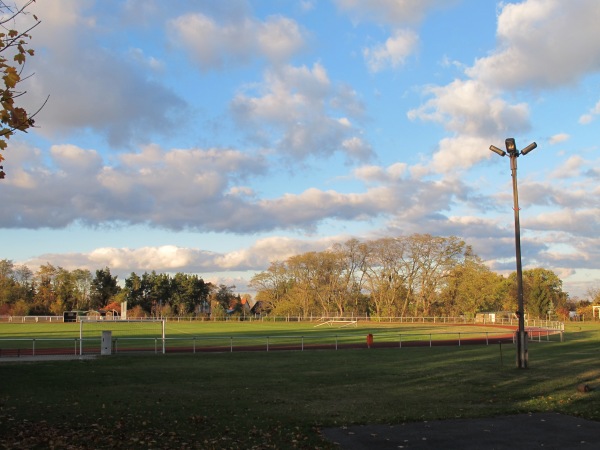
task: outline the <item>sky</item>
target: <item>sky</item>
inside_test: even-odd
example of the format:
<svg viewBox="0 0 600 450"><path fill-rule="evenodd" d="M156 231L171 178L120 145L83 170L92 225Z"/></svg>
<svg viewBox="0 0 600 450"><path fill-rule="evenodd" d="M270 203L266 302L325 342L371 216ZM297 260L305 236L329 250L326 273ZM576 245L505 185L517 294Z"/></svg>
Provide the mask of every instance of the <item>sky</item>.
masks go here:
<svg viewBox="0 0 600 450"><path fill-rule="evenodd" d="M536 141L537 149L517 159L523 269L542 267L556 272L569 296L584 298L588 289L600 287L600 2L596 0L528 0L524 1L454 0L42 0L30 8L42 22L32 33L31 45L37 53L26 63L23 104L32 112L50 97L36 119L36 128L11 138L4 156L5 179L0 182L2 258L37 269L41 264L95 270L107 267L122 281L133 272L195 273L210 282L236 286L235 292L250 292L247 281L273 263L307 251L322 251L339 242L423 233L463 238L493 271L506 275L515 270L514 212L509 158L488 151L491 144L504 149L505 138L515 137L519 150Z"/></svg>

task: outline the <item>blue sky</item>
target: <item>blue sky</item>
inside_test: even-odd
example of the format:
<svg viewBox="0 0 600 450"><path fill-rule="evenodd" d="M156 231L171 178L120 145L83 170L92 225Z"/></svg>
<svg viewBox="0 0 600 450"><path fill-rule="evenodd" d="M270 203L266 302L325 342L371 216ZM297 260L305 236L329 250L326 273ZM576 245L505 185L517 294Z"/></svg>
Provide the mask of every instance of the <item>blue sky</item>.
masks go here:
<svg viewBox="0 0 600 450"><path fill-rule="evenodd" d="M515 270L512 195L509 161L488 151L490 143L503 148L504 138L515 137L519 148L537 141L538 149L518 160L524 268L554 269L571 296L585 296L587 289L600 286L600 209L598 124L600 120L600 3L596 0L499 2L488 0L215 0L179 1L46 0L31 7L43 23L32 34L36 56L29 60L26 105L32 110L50 95L31 132L11 139L4 165L7 176L0 186L3 243L1 256L34 269L47 262L67 269L108 267L121 278L144 271L197 273L209 281L234 285L243 293L250 278L274 261L348 240L418 233L462 237L493 270L506 274Z"/></svg>

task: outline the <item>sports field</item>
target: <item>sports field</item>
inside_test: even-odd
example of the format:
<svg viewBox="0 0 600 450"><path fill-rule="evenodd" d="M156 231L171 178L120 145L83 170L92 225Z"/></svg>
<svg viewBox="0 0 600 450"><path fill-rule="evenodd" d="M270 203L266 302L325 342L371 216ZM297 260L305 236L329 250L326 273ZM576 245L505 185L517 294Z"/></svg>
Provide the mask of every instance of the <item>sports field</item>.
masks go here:
<svg viewBox="0 0 600 450"><path fill-rule="evenodd" d="M513 345L408 347L402 350L386 348L372 350L257 352L116 356L81 360L29 362L19 362L19 358L3 358L0 367L0 448L235 448L336 448L319 434L319 429L356 424L392 424L439 419L470 418L522 413L554 411L600 421L600 367L598 363L600 324L567 325L564 342L531 342L529 348L529 369L515 370ZM590 392L579 392L576 387L584 383L592 387Z"/></svg>
<svg viewBox="0 0 600 450"><path fill-rule="evenodd" d="M483 344L512 341L512 331L510 327L437 324L403 324L368 322L273 322L263 321L243 322L235 321L221 322L207 321L203 322L169 321L164 324L164 352L238 351L261 350L292 350L358 348L369 346L378 347L398 347L414 345L459 345L476 343ZM79 323L0 323L0 356L56 354L99 354L102 331L111 331L113 353L132 351L148 351L163 352L163 333L162 322L137 322L106 321L102 322L84 322L81 329ZM367 335L372 335L372 343L367 343ZM544 332L544 339L549 339L551 335Z"/></svg>

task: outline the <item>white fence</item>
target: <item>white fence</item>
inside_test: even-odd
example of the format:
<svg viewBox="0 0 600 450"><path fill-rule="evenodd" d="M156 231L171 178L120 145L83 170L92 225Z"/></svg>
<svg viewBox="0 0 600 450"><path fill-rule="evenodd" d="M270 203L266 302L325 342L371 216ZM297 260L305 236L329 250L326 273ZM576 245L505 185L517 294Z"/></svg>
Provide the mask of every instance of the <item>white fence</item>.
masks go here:
<svg viewBox="0 0 600 450"><path fill-rule="evenodd" d="M494 325L518 326L518 318L498 318L490 320L460 317L433 316L429 317L380 317L349 315L345 316L332 314L319 316L314 315L306 316L276 316L262 315L258 316L246 315L218 318L165 316L157 318L128 318L129 321L140 320L138 321L162 319L172 322L221 321L246 321L279 322L321 322L329 320L386 323L418 323L451 324ZM25 323L38 323L63 322L63 316L6 316L0 316L0 322ZM539 319L525 319L525 327L532 327L564 331L564 322ZM77 321L96 320L116 321L120 318L109 316L100 318L96 316L80 316Z"/></svg>

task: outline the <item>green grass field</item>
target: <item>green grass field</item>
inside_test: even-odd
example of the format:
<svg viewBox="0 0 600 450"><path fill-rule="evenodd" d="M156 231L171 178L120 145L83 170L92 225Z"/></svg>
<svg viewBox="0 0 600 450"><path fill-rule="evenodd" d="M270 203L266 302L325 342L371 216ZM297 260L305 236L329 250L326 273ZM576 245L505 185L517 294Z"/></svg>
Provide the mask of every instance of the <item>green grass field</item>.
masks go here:
<svg viewBox="0 0 600 450"><path fill-rule="evenodd" d="M514 345L507 345L330 351L292 352L255 352L114 356L90 360L50 361L27 363L6 359L0 365L0 445L9 448L278 448L334 448L319 437L318 428L353 424L394 423L450 418L482 417L527 412L555 411L600 421L600 366L598 362L600 324L568 325L565 342L529 343L529 369L516 370ZM588 383L595 390L581 394L576 388L579 383Z"/></svg>
<svg viewBox="0 0 600 450"><path fill-rule="evenodd" d="M237 322L183 322L167 322L165 329L167 351L240 350L251 348L274 349L278 348L301 349L317 346L335 347L353 345L366 345L366 335L373 334L376 345L406 345L415 341L431 341L485 338L494 341L498 336L510 334L506 329L490 326L477 326L430 324L404 324L361 322L357 325L340 323L328 325L311 322ZM31 354L33 345L37 355L51 349L64 353L78 354L79 323L57 323L0 323L0 356L16 352L21 355ZM109 322L83 323L83 353L99 353L101 330L111 330L113 340L113 351L120 352L131 350L146 351L162 351L162 342L156 341L163 336L161 322Z"/></svg>

